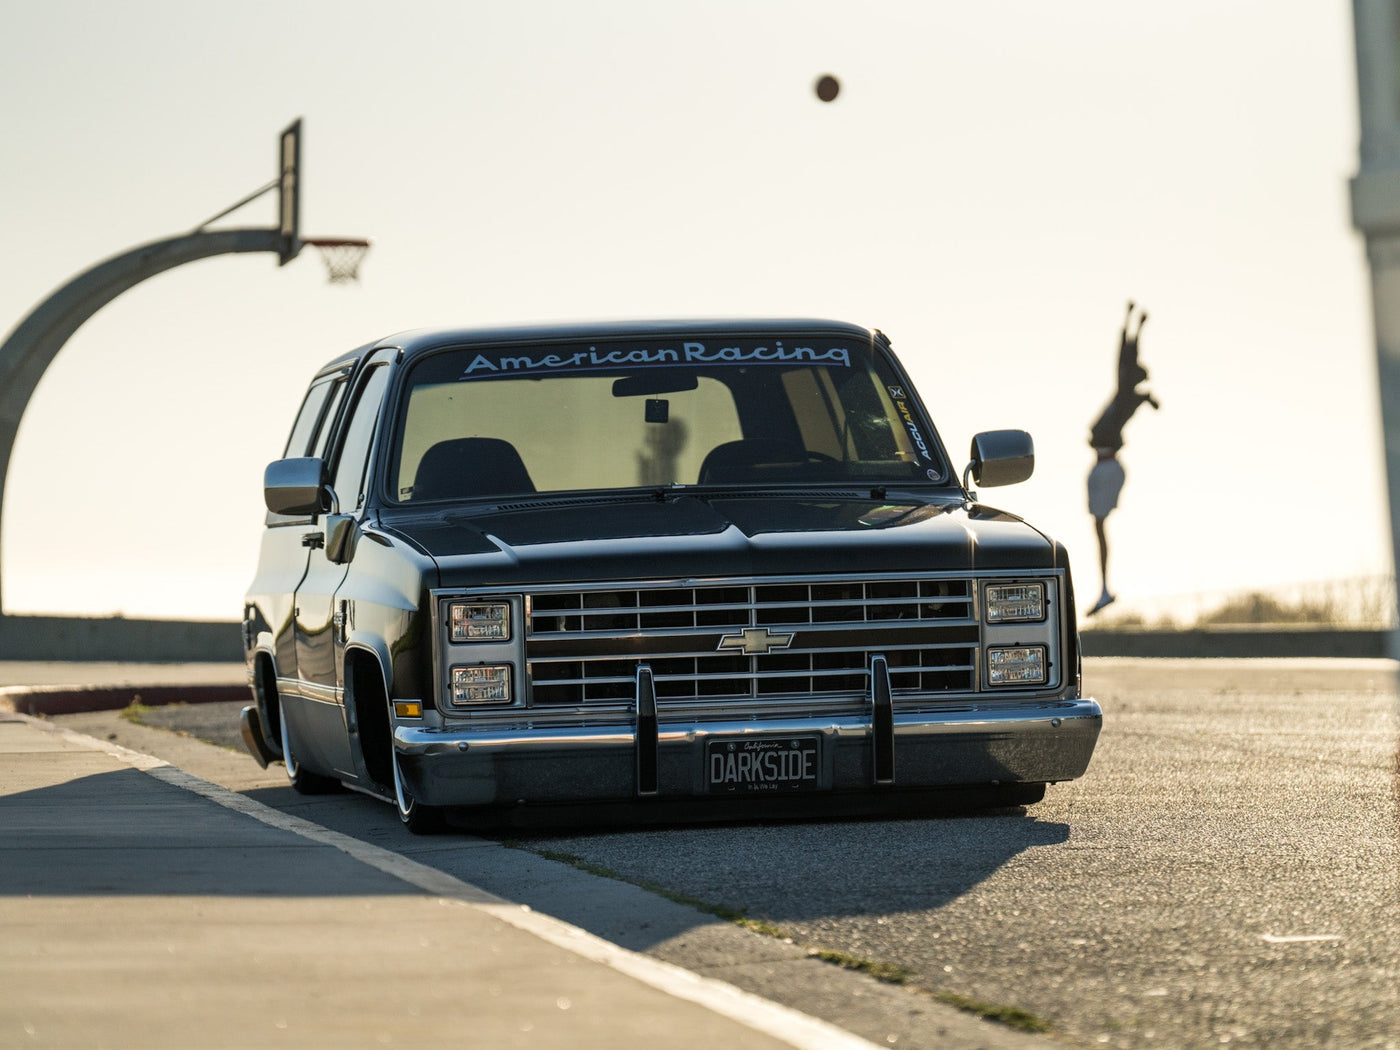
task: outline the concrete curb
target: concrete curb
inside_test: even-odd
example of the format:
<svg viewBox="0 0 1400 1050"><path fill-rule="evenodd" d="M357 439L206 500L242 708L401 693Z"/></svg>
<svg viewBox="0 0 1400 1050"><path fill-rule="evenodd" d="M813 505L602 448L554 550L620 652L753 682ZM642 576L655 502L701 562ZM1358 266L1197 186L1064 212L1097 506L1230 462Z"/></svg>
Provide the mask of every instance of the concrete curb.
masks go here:
<svg viewBox="0 0 1400 1050"><path fill-rule="evenodd" d="M1127 628L1082 630L1080 636L1083 655L1087 657L1208 658L1268 658L1289 657L1384 658L1388 656L1389 631L1382 629L1341 629L1261 625L1257 627L1201 628L1177 630L1140 630Z"/></svg>
<svg viewBox="0 0 1400 1050"><path fill-rule="evenodd" d="M117 687L51 686L0 687L0 711L43 717L109 710L121 710L136 702L152 707L179 704L249 701L252 694L246 685L129 685Z"/></svg>

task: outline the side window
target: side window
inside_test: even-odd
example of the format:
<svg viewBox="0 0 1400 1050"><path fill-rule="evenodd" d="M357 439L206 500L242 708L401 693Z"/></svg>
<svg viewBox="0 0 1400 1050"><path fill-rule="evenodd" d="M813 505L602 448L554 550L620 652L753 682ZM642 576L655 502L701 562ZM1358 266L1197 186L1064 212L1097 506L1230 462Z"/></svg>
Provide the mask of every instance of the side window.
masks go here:
<svg viewBox="0 0 1400 1050"><path fill-rule="evenodd" d="M304 400L283 453L284 458L311 456L323 456L335 412L343 395L346 384L343 374L320 378L312 384Z"/></svg>
<svg viewBox="0 0 1400 1050"><path fill-rule="evenodd" d="M302 457L310 454L311 440L322 418L332 386L332 378L328 377L314 382L308 391L297 416L283 454L284 458Z"/></svg>
<svg viewBox="0 0 1400 1050"><path fill-rule="evenodd" d="M332 429L333 422L348 385L344 376L336 379L325 409L316 437L307 455L323 458L327 455L327 448Z"/></svg>
<svg viewBox="0 0 1400 1050"><path fill-rule="evenodd" d="M298 414L282 458L294 458L307 456L324 457L336 412L347 386L346 373L342 373L317 379L309 389ZM304 523L312 520L310 515L282 515L268 511L264 523L271 527Z"/></svg>
<svg viewBox="0 0 1400 1050"><path fill-rule="evenodd" d="M361 505L365 498L364 485L366 470L381 403L389 374L388 367L378 366L372 369L360 388L352 406L334 471L332 486L338 498L340 512L346 513Z"/></svg>

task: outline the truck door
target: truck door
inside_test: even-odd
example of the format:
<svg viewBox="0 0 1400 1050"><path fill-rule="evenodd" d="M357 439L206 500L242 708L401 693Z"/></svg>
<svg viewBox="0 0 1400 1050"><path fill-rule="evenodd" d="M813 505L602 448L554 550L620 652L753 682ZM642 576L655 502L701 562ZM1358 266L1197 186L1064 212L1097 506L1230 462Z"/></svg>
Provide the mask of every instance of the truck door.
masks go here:
<svg viewBox="0 0 1400 1050"><path fill-rule="evenodd" d="M313 540L305 574L295 595L294 631L297 666L303 702L295 717L296 735L312 764L351 777L355 775L350 751L343 692L344 617L337 613L335 594L351 567L349 563L335 563L329 559L324 545ZM339 513L358 516L364 510L367 470L389 373L387 363L372 364L359 378L329 468L331 486L336 495Z"/></svg>
<svg viewBox="0 0 1400 1050"><path fill-rule="evenodd" d="M296 678L296 659L292 612L296 588L304 576L308 558L308 538L323 532L314 515L289 516L268 512L256 574L248 593L249 610L245 610L245 631L270 634L277 678L289 681ZM323 457L338 408L344 394L350 368L346 367L316 378L308 390L282 456L287 457Z"/></svg>

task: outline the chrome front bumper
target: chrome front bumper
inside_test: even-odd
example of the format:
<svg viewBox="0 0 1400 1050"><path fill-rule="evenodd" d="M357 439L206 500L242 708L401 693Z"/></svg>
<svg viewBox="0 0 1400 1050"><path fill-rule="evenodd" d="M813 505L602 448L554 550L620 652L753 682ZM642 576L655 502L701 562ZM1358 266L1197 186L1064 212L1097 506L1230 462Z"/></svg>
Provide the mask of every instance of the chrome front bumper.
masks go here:
<svg viewBox="0 0 1400 1050"><path fill-rule="evenodd" d="M1021 783L1049 783L1077 778L1085 772L1101 729L1102 711L1093 699L1074 698L976 704L936 711L903 712L877 708L874 714L823 717L689 721L657 720L643 711L634 724L588 727L508 727L435 729L400 723L392 731L402 773L421 802L438 806L491 806L531 803L626 802L649 798L677 800L720 797L709 793L705 765L709 739L754 741L766 738L817 737L821 742L816 791L832 794ZM739 805L753 795L727 796Z"/></svg>

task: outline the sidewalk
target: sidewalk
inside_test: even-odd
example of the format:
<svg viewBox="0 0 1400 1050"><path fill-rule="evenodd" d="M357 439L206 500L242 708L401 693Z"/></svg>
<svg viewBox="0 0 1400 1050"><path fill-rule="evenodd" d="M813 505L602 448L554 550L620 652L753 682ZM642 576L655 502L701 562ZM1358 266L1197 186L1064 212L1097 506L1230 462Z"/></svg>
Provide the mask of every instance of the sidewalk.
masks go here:
<svg viewBox="0 0 1400 1050"><path fill-rule="evenodd" d="M565 924L506 902L415 861L276 811L151 758L18 714L0 713L0 987L0 1046L117 1047L412 1046L609 1048L868 1048L872 1045L812 1018L616 947Z"/></svg>
<svg viewBox="0 0 1400 1050"><path fill-rule="evenodd" d="M251 702L245 667L240 663L134 663L88 662L0 661L0 710L36 715L58 715L83 711L120 710L135 701L151 706L185 703L242 701Z"/></svg>

